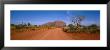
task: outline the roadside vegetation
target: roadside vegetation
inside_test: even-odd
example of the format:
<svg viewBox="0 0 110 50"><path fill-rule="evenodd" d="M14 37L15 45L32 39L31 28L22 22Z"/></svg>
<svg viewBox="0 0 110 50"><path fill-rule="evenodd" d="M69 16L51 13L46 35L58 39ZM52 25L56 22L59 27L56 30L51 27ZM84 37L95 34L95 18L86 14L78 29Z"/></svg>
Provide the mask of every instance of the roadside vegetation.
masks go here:
<svg viewBox="0 0 110 50"><path fill-rule="evenodd" d="M58 21L52 22L49 23L49 22L45 24L41 25L33 25L30 23L24 23L16 25L17 24L11 24L11 30L15 32L21 32L29 31L33 31L37 30L35 31L42 30L47 30L57 28L59 27L63 29L64 32L71 33L100 33L100 26L96 25L97 24L92 24L88 26L82 25L81 26L81 22L85 19L87 19L83 16L79 16L75 17L72 17L71 20L71 24L67 25L65 25L67 24L62 21Z"/></svg>
<svg viewBox="0 0 110 50"><path fill-rule="evenodd" d="M83 16L79 16L75 17L72 17L71 20L72 24L70 24L67 26L63 28L64 33L65 32L72 33L100 33L100 27L98 25L94 24L92 24L88 26L81 25L81 22L86 18Z"/></svg>
<svg viewBox="0 0 110 50"><path fill-rule="evenodd" d="M21 24L15 25L16 24L11 24L11 30L17 32L22 32L29 31L42 30L52 29L56 27L52 26L46 26L48 25L43 26L37 25L33 25L29 23L25 24Z"/></svg>

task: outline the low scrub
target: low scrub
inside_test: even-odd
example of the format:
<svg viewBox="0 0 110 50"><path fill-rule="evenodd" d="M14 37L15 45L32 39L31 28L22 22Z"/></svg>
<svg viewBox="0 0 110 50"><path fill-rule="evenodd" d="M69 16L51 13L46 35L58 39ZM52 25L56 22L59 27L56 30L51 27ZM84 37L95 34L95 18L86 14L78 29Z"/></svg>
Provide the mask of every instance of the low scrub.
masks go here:
<svg viewBox="0 0 110 50"><path fill-rule="evenodd" d="M69 25L68 26L63 28L64 33L65 32L72 33L100 33L100 28L96 25L84 26L78 27L71 24Z"/></svg>
<svg viewBox="0 0 110 50"><path fill-rule="evenodd" d="M17 32L21 32L28 31L32 31L45 30L50 29L54 29L56 27L46 26L36 26L32 25L34 26L30 25L32 26L22 25L11 25L11 30Z"/></svg>

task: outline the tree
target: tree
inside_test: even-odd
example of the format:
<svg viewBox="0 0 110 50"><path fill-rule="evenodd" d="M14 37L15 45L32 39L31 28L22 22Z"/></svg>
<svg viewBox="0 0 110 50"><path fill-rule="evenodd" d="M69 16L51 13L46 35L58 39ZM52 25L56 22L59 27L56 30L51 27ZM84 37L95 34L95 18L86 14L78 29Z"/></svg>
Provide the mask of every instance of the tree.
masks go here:
<svg viewBox="0 0 110 50"><path fill-rule="evenodd" d="M68 27L73 27L73 24L69 24Z"/></svg>
<svg viewBox="0 0 110 50"><path fill-rule="evenodd" d="M15 26L15 24L11 24L11 26Z"/></svg>
<svg viewBox="0 0 110 50"><path fill-rule="evenodd" d="M31 24L29 23L26 25L31 26Z"/></svg>
<svg viewBox="0 0 110 50"><path fill-rule="evenodd" d="M86 18L83 16L74 16L76 17L72 17L71 20L72 24L74 24L76 26L80 26L82 21Z"/></svg>
<svg viewBox="0 0 110 50"><path fill-rule="evenodd" d="M74 25L73 24L69 24L68 27L71 29L69 30L73 30L74 29Z"/></svg>
<svg viewBox="0 0 110 50"><path fill-rule="evenodd" d="M74 16L76 17L72 17L71 20L72 24L75 25L75 30L79 32L80 31L81 31L80 27L81 29L81 23L85 18L85 16Z"/></svg>
<svg viewBox="0 0 110 50"><path fill-rule="evenodd" d="M95 24L93 24L88 27L97 27L97 25Z"/></svg>
<svg viewBox="0 0 110 50"><path fill-rule="evenodd" d="M36 27L39 25L34 25Z"/></svg>

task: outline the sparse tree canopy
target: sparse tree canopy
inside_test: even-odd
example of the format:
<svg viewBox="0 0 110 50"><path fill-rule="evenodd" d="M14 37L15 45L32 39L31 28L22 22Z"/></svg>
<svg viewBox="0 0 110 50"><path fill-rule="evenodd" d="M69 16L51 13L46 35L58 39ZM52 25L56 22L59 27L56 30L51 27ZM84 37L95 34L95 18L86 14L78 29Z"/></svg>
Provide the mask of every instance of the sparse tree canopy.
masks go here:
<svg viewBox="0 0 110 50"><path fill-rule="evenodd" d="M26 25L30 26L32 24L29 23Z"/></svg>
<svg viewBox="0 0 110 50"><path fill-rule="evenodd" d="M71 20L72 24L76 25L77 26L82 24L80 24L85 18L85 16L74 16L76 17L72 17Z"/></svg>

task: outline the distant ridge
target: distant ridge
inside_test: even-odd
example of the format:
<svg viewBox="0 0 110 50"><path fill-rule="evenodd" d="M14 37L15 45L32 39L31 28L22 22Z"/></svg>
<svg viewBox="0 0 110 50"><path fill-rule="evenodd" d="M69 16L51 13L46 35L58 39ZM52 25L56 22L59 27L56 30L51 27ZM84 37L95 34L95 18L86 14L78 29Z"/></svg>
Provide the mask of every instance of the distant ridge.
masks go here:
<svg viewBox="0 0 110 50"><path fill-rule="evenodd" d="M56 21L52 22L48 22L42 25L43 26L53 26L58 27L62 27L66 26L66 23L62 21Z"/></svg>

